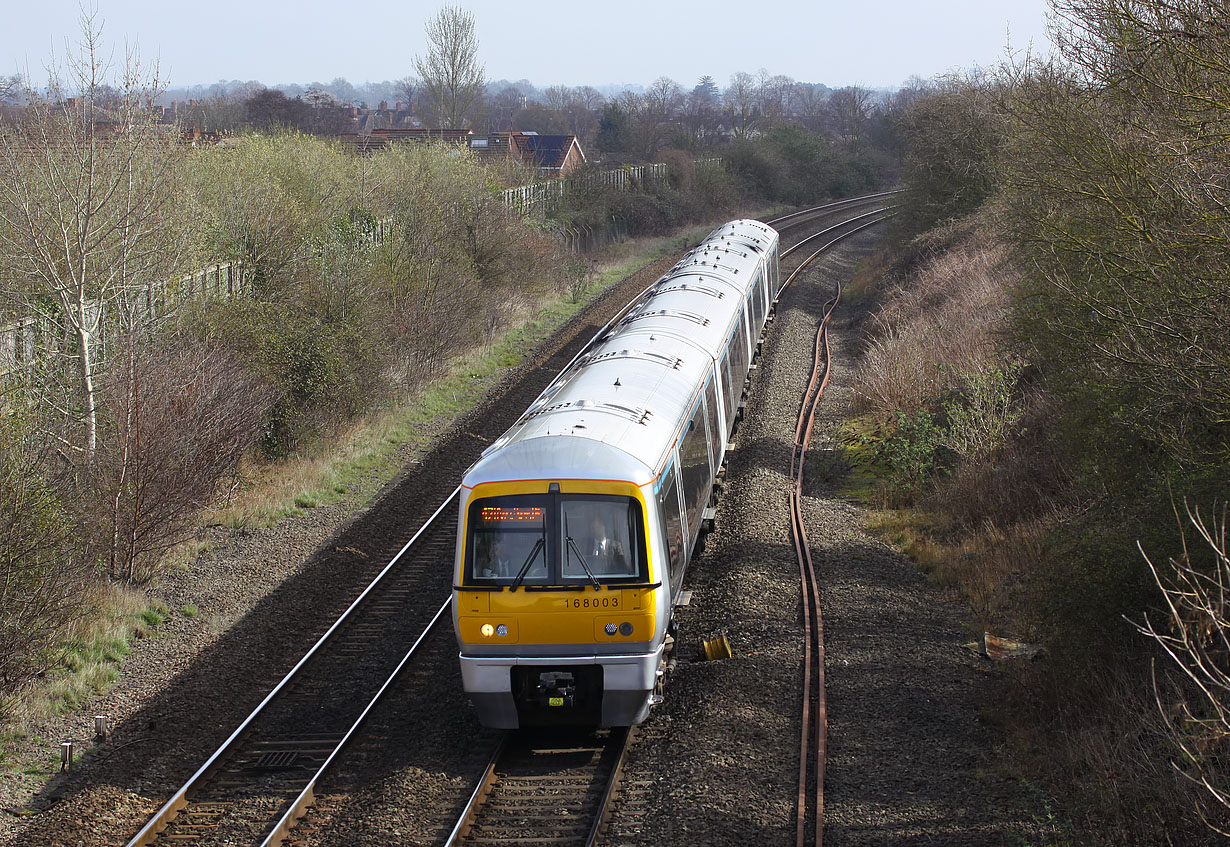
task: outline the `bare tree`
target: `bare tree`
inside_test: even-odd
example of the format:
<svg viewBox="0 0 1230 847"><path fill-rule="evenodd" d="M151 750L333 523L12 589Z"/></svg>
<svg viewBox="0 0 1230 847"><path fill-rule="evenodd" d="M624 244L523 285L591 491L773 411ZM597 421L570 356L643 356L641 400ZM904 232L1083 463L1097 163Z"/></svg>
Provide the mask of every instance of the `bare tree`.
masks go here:
<svg viewBox="0 0 1230 847"><path fill-rule="evenodd" d="M81 437L63 437L62 445L89 459L97 448L99 399L95 376L105 322L115 318L114 303L138 297L149 284L173 277L189 216L172 207L182 153L175 134L158 126L153 112L159 85L156 69L146 76L134 51L129 52L114 87L107 84L109 65L101 58L101 32L93 14L82 13L82 39L78 52L67 57L67 80L53 69L44 96L30 87L25 90L26 105L13 125L0 125L0 294L26 312L37 314L73 342L58 352L71 367L68 383L58 379L63 373L52 369L41 400L54 406L61 419L81 423Z"/></svg>
<svg viewBox="0 0 1230 847"><path fill-rule="evenodd" d="M151 579L164 552L184 539L194 514L213 495L219 479L233 471L242 455L253 446L266 424L273 395L270 386L244 367L233 352L200 344L168 343L138 343L130 338L128 366L113 369L105 386L114 415L115 434L100 451L95 477L96 487L90 514L100 548L106 552L110 577L138 585Z"/></svg>
<svg viewBox="0 0 1230 847"><path fill-rule="evenodd" d="M460 128L481 97L484 83L484 69L477 59L478 43L473 15L459 7L445 6L425 25L429 48L426 56L416 56L414 63L424 90L432 102L442 128Z"/></svg>
<svg viewBox="0 0 1230 847"><path fill-rule="evenodd" d="M803 123L812 131L820 129L828 101L828 92L825 86L818 84L800 83L795 84L793 95L793 100Z"/></svg>
<svg viewBox="0 0 1230 847"><path fill-rule="evenodd" d="M1189 548L1183 531L1183 553L1166 567L1155 564L1146 554L1145 559L1164 599L1166 623L1160 626L1151 618L1136 627L1157 643L1182 681L1182 686L1165 694L1155 678L1155 696L1170 739L1182 756L1172 767L1200 788L1220 812L1198 805L1196 811L1208 827L1226 837L1230 832L1214 823L1214 818L1225 820L1230 809L1230 770L1222 753L1230 739L1230 597L1226 596L1230 580L1230 547L1227 543L1227 514L1225 505L1210 523L1189 506L1185 514L1202 542L1203 554Z"/></svg>
<svg viewBox="0 0 1230 847"><path fill-rule="evenodd" d="M723 95L723 101L731 118L733 133L739 137L746 137L750 131L749 123L752 119L756 100L756 79L746 72L737 72L731 76L730 84Z"/></svg>
<svg viewBox="0 0 1230 847"><path fill-rule="evenodd" d="M11 103L16 101L20 94L22 89L22 77L18 73L7 77L0 76L0 105Z"/></svg>
<svg viewBox="0 0 1230 847"><path fill-rule="evenodd" d="M660 121L670 121L683 105L683 93L680 85L671 78L663 76L656 79L646 92L645 97L649 106L657 115Z"/></svg>
<svg viewBox="0 0 1230 847"><path fill-rule="evenodd" d="M858 86L849 86L834 91L830 98L830 104L835 116L837 131L851 153L856 154L861 150L870 114L872 91Z"/></svg>
<svg viewBox="0 0 1230 847"><path fill-rule="evenodd" d="M577 101L585 108L592 112L601 108L605 104L606 99L601 93L591 86L582 86L574 90Z"/></svg>
<svg viewBox="0 0 1230 847"><path fill-rule="evenodd" d="M572 92L567 86L552 86L543 91L543 102L546 107L553 110L561 112L565 111L572 100Z"/></svg>
<svg viewBox="0 0 1230 847"><path fill-rule="evenodd" d="M788 112L790 107L790 101L795 83L791 78L783 75L769 76L766 71L762 70L758 82L758 96L760 108L770 126L780 123Z"/></svg>
<svg viewBox="0 0 1230 847"><path fill-rule="evenodd" d="M413 103L415 98L419 91L419 84L418 80L410 76L406 76L396 81L394 88L397 97L404 105L407 110L413 112Z"/></svg>

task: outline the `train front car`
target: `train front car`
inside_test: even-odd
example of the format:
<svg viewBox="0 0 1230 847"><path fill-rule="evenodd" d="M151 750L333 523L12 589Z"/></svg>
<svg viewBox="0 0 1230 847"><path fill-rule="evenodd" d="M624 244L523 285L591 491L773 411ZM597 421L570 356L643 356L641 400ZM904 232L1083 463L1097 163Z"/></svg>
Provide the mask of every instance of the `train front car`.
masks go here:
<svg viewBox="0 0 1230 847"><path fill-rule="evenodd" d="M484 725L500 728L550 724L625 726L644 720L660 677L670 617L722 455L767 302L776 292L776 232L755 222L739 222L741 235L770 243L762 250L731 244L732 224L715 231L710 241L726 230L726 240L698 248L644 294L620 322L596 339L467 473L463 481L455 570L454 616L464 687Z"/></svg>

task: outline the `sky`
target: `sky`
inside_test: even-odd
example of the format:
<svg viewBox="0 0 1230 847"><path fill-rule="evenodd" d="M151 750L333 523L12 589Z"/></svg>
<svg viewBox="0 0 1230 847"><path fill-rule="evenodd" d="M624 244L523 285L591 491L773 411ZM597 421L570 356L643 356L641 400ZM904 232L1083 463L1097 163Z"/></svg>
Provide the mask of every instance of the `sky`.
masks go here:
<svg viewBox="0 0 1230 847"><path fill-rule="evenodd" d="M715 0L709 3L632 0L527 5L499 0L453 0L475 16L480 57L488 79L526 79L540 88L555 85L647 84L665 75L690 88L704 74L724 88L735 71L780 73L799 81L839 86L896 87L913 75L928 78L948 71L997 64L1008 48L1047 53L1046 0L887 0L851 3L847 0ZM163 78L176 87L230 80L258 80L264 84L326 82L340 76L355 84L395 79L413 74L413 56L425 52L424 22L445 3L371 0L361 3L314 0L272 4L266 0L212 0L196 3L143 0L89 0L103 24L103 41L122 59L126 43L138 45L143 62L157 58ZM26 71L35 81L45 78L48 61L78 39L81 4L75 0L40 0L14 3L0 17L0 75Z"/></svg>

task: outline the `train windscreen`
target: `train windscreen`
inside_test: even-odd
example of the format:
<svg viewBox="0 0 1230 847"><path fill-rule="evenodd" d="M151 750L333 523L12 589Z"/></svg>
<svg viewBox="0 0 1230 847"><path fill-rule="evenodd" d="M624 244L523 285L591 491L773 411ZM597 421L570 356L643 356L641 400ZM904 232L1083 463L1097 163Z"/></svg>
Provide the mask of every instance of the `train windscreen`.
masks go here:
<svg viewBox="0 0 1230 847"><path fill-rule="evenodd" d="M582 580L592 575L599 578L634 578L639 573L639 557L635 540L640 508L631 508L636 503L629 498L594 499L564 497L561 502L563 532L560 552L563 581Z"/></svg>
<svg viewBox="0 0 1230 847"><path fill-rule="evenodd" d="M542 494L481 498L472 502L468 510L467 542L464 580L468 583L527 586L593 584L645 581L648 577L643 514L639 501L629 497L598 495Z"/></svg>

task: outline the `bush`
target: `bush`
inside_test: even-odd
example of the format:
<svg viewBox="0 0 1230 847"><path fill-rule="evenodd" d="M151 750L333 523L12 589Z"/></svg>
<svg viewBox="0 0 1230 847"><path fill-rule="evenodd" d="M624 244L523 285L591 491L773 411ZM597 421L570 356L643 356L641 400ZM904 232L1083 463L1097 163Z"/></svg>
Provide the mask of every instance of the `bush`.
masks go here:
<svg viewBox="0 0 1230 847"><path fill-rule="evenodd" d="M82 614L92 576L83 546L79 542L74 521L45 477L48 449L45 442L36 438L17 408L0 410L0 575L0 697L8 697L18 690L43 663L47 651L59 641L66 626Z"/></svg>
<svg viewBox="0 0 1230 847"><path fill-rule="evenodd" d="M111 578L141 584L155 576L163 553L186 538L198 510L215 494L219 479L235 470L241 456L253 446L265 423L272 393L265 382L242 366L234 353L213 345L129 340L127 355L115 355L105 381L110 430L90 467L91 489L82 510L92 530L95 548L103 553Z"/></svg>
<svg viewBox="0 0 1230 847"><path fill-rule="evenodd" d="M260 303L243 300L209 304L185 324L190 335L233 352L240 359L249 363L271 388L273 402L267 407L259 443L264 453L269 457L285 456L318 433L332 430L344 420L366 408L383 393L379 390L385 350L353 312L349 321L324 322L317 316L289 304Z"/></svg>

